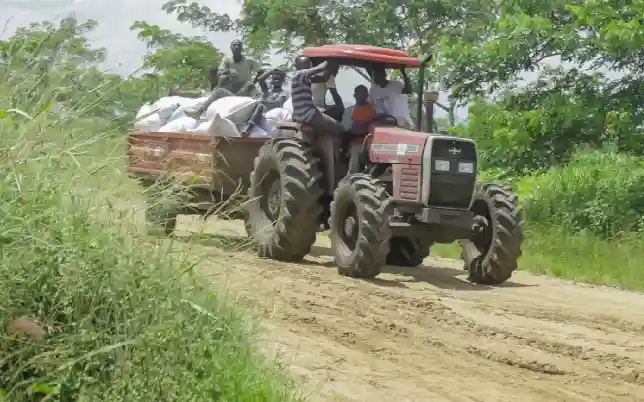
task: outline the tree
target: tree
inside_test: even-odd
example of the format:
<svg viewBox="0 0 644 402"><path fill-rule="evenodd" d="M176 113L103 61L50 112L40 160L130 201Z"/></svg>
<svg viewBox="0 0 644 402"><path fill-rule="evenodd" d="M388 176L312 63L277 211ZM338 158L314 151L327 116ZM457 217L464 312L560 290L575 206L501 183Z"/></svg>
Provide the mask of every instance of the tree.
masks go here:
<svg viewBox="0 0 644 402"><path fill-rule="evenodd" d="M172 85L183 87L190 89L207 86L208 70L219 65L223 54L204 37L189 37L174 33L143 21L136 21L130 29L138 31L138 37L145 42L151 52L146 55L144 59L143 67L152 69L154 73L162 75L165 81Z"/></svg>

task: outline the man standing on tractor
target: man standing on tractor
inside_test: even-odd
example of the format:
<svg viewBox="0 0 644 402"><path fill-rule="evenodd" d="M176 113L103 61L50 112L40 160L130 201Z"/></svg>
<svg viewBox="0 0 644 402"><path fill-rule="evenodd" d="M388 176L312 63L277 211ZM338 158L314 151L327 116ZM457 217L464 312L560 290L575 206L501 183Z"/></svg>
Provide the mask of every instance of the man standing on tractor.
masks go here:
<svg viewBox="0 0 644 402"><path fill-rule="evenodd" d="M372 78L372 83L370 91L370 103L375 107L378 114L386 114L395 117L398 121L399 125L408 126L410 123L410 119L406 96L412 93L412 88L411 83L404 69L400 69L404 82L387 79L387 74L383 65L376 65L371 72Z"/></svg>
<svg viewBox="0 0 644 402"><path fill-rule="evenodd" d="M332 117L323 113L316 107L312 92L312 84L318 82L326 82L331 74L337 74L338 66L335 62L327 61L321 63L313 67L310 58L303 56L298 56L295 61L295 66L297 70L291 80L291 96L293 107L293 116L295 121L299 123L309 124L317 130L323 131L337 135L341 134L344 130L342 124Z"/></svg>

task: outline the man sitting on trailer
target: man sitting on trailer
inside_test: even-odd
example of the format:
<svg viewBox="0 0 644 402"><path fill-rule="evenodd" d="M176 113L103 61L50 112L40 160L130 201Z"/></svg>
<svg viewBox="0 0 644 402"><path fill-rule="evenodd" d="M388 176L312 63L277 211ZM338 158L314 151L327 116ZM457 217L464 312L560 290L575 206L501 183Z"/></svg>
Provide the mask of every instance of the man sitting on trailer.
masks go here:
<svg viewBox="0 0 644 402"><path fill-rule="evenodd" d="M256 79L262 91L261 99L267 110L271 110L275 108L281 108L286 100L288 99L288 93L284 90L283 85L286 75L284 71L279 68L275 68L275 69L264 72ZM270 76L270 88L266 81Z"/></svg>

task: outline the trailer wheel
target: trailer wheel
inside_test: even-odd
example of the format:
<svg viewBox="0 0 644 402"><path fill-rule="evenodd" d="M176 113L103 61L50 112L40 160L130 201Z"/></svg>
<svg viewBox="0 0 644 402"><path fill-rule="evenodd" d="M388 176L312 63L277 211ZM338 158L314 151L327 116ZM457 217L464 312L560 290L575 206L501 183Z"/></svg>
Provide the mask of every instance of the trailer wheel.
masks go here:
<svg viewBox="0 0 644 402"><path fill-rule="evenodd" d="M388 210L389 198L384 188L371 177L363 174L354 174L341 182L335 191L333 201L331 205L330 236L336 264L341 275L362 278L372 278L377 276L381 271L382 266L386 264L386 259L389 252L389 242L391 234L388 224Z"/></svg>
<svg viewBox="0 0 644 402"><path fill-rule="evenodd" d="M282 261L296 262L302 260L309 252L316 238L322 211L320 200L323 193L322 184L322 176L319 159L314 155L313 148L301 139L289 138L269 141L261 147L254 163L254 169L250 176L249 199L245 218L246 230L258 251L258 255Z"/></svg>
<svg viewBox="0 0 644 402"><path fill-rule="evenodd" d="M508 188L496 183L484 183L476 196L471 210L475 213L478 231L471 240L482 255L466 267L469 273L469 280L477 284L498 285L509 279L518 266L518 260L522 253L521 248L523 240L523 216L518 206L517 195Z"/></svg>
<svg viewBox="0 0 644 402"><path fill-rule="evenodd" d="M423 260L429 256L431 244L424 242L419 239L402 237L392 237L390 241L390 251L387 257L387 264L389 265L403 267L415 267L422 264Z"/></svg>

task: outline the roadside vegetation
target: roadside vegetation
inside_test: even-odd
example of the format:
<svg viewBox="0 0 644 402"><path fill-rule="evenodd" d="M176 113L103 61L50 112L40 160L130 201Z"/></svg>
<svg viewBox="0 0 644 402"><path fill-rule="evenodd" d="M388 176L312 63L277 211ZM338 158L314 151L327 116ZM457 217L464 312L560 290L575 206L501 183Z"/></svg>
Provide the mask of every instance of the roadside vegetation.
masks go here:
<svg viewBox="0 0 644 402"><path fill-rule="evenodd" d="M126 80L105 74L91 65L101 59L101 51L90 47L82 36L94 25L67 18L59 24L34 24L0 43L0 212L0 329L0 401L276 401L298 401L295 385L274 366L257 352L258 333L251 320L234 305L191 275L191 269L197 262L193 256L168 252L170 244L142 236L134 209L140 196L123 174L123 123L132 117L114 115L114 108L137 110L144 90L154 93L155 87L142 78ZM21 319L37 325L46 332L44 339L22 337L26 331L10 332L11 324Z"/></svg>
<svg viewBox="0 0 644 402"><path fill-rule="evenodd" d="M142 64L146 72L125 78L100 69L107 51L93 48L85 37L97 26L95 21L77 21L72 15L58 22L37 22L0 40L0 189L2 220L0 227L0 326L21 318L37 320L48 334L42 342L0 338L0 401L73 400L296 401L293 383L255 351L256 330L246 316L190 276L195 257L168 252L168 243L141 236L133 209L120 201L137 198L136 189L123 173L123 138L140 104L167 94L170 85L189 89L205 86L205 73L222 55L203 37L185 37L139 20L131 27L150 49ZM300 46L336 42L365 43L410 49L410 53L439 55L431 76L451 93L449 111L466 103L470 109L467 123L452 118L441 128L478 140L485 176L510 183L519 190L526 217L526 242L521 267L532 272L644 290L644 161L643 35L638 18L644 11L639 3L617 5L603 0L568 2L443 1L430 11L425 1L413 0L398 8L385 0L335 2L322 14L313 0L300 0L293 4L263 0L246 0L240 21L181 0L168 0L162 7L181 21L212 31L239 30L259 59L271 48L290 54ZM454 246L437 246L433 254L458 257ZM548 66L544 61L566 61L566 68ZM533 74L530 83L521 82L525 72ZM292 6L308 13L291 13Z"/></svg>

